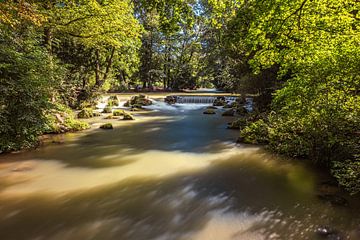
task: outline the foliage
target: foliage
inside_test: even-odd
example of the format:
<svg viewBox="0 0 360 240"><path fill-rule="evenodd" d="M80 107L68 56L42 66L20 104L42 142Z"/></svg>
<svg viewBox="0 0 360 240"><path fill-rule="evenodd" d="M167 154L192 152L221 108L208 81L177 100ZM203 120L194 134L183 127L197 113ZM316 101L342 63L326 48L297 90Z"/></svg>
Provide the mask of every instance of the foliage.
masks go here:
<svg viewBox="0 0 360 240"><path fill-rule="evenodd" d="M93 109L91 108L85 108L83 109L78 113L77 117L80 118L84 119L91 118L94 116L93 111Z"/></svg>
<svg viewBox="0 0 360 240"><path fill-rule="evenodd" d="M44 110L50 108L49 99L51 95L51 83L48 77L50 66L46 52L39 46L40 39L32 27L25 25L15 31L10 28L6 25L0 25L0 118L0 151L4 151L17 150L24 147L32 147L37 141L37 137L46 121Z"/></svg>
<svg viewBox="0 0 360 240"><path fill-rule="evenodd" d="M241 131L240 136L243 140L243 142L247 143L256 144L267 144L269 139L268 126L264 121L264 120L261 119L257 121L250 124L245 128Z"/></svg>
<svg viewBox="0 0 360 240"><path fill-rule="evenodd" d="M45 133L59 133L79 131L87 129L90 127L87 123L75 119L75 115L73 111L68 107L62 104L56 103L52 108L47 114L46 117L47 120L45 125L43 128L42 132Z"/></svg>
<svg viewBox="0 0 360 240"><path fill-rule="evenodd" d="M340 162L334 162L333 168L332 172L342 186L343 185L350 192L354 194L360 192L360 159L358 154L355 159L356 160L348 160Z"/></svg>

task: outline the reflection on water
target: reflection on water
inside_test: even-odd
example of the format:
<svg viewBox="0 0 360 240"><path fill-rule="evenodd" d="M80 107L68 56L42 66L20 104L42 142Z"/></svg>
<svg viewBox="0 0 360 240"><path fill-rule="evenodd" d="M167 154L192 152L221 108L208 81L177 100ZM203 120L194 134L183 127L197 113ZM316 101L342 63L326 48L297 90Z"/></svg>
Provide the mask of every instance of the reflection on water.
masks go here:
<svg viewBox="0 0 360 240"><path fill-rule="evenodd" d="M76 240L80 239L183 240L213 240L317 239L314 230L321 225L330 226L340 231L350 239L358 239L354 232L359 227L360 207L358 200L350 200L350 207L335 207L316 198L317 173L301 163L280 158L255 147L236 146L232 143L237 135L237 131L225 130L227 122L232 118L224 118L219 115L207 116L202 114L204 106L168 106L158 103L151 107L157 111L137 114L137 121L131 122L116 121L114 131L93 130L84 133L64 135L63 143L45 146L35 151L1 156L0 173L0 239L62 239ZM98 118L94 122L109 121Z"/></svg>

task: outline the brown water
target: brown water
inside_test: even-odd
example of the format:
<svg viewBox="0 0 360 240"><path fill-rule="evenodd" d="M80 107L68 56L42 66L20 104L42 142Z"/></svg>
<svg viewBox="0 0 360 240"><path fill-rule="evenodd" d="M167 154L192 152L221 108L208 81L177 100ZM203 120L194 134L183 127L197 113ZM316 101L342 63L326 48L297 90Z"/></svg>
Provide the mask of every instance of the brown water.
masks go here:
<svg viewBox="0 0 360 240"><path fill-rule="evenodd" d="M292 161L271 154L257 147L233 145L239 132L225 129L229 118L202 115L203 107L186 106L168 107L157 103L153 112L139 113L135 122L114 121L115 129L108 131L97 129L97 123L109 121L99 118L92 120L93 130L56 137L57 143L44 146L34 151L0 156L0 240L30 239L47 240L119 239L124 240L211 240L318 239L314 232L317 227L325 225L337 229L348 239L358 239L355 232L360 223L360 200L344 195L349 201L348 207L336 207L317 198L317 185L327 177L298 161Z"/></svg>

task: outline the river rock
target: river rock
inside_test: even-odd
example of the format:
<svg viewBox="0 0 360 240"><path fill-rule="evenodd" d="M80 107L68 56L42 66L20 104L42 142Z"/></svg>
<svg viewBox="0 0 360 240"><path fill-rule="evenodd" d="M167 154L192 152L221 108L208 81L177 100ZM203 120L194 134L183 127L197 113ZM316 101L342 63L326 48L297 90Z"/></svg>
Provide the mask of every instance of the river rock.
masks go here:
<svg viewBox="0 0 360 240"><path fill-rule="evenodd" d="M209 115L216 114L216 112L212 109L207 109L202 113L205 114Z"/></svg>
<svg viewBox="0 0 360 240"><path fill-rule="evenodd" d="M217 107L213 106L209 106L205 108L208 109L212 109L214 110L219 109Z"/></svg>
<svg viewBox="0 0 360 240"><path fill-rule="evenodd" d="M222 108L236 108L240 105L236 102L232 102L227 104Z"/></svg>
<svg viewBox="0 0 360 240"><path fill-rule="evenodd" d="M113 112L113 116L123 116L125 113L125 111L123 110L116 110Z"/></svg>
<svg viewBox="0 0 360 240"><path fill-rule="evenodd" d="M108 100L107 106L111 107L113 106L117 106L119 105L119 101L117 96L113 95L115 96L110 96Z"/></svg>
<svg viewBox="0 0 360 240"><path fill-rule="evenodd" d="M234 116L235 112L233 109L228 109L230 110L226 110L223 114L222 112L222 116Z"/></svg>
<svg viewBox="0 0 360 240"><path fill-rule="evenodd" d="M225 97L218 97L214 100L213 105L214 106L225 106L226 104Z"/></svg>
<svg viewBox="0 0 360 240"><path fill-rule="evenodd" d="M110 107L105 107L102 112L103 113L112 113L112 108Z"/></svg>
<svg viewBox="0 0 360 240"><path fill-rule="evenodd" d="M145 95L141 94L140 95L131 97L131 99L127 101L124 105L125 107L140 106L147 106L152 105L152 101Z"/></svg>
<svg viewBox="0 0 360 240"><path fill-rule="evenodd" d="M165 102L171 105L176 103L177 101L177 100L176 96L166 96L166 98L164 100Z"/></svg>
<svg viewBox="0 0 360 240"><path fill-rule="evenodd" d="M85 108L83 109L79 112L77 116L79 117L77 118L85 119L93 117L93 110L90 108Z"/></svg>
<svg viewBox="0 0 360 240"><path fill-rule="evenodd" d="M113 125L111 123L107 123L102 125L99 127L102 129L108 130L113 129Z"/></svg>
<svg viewBox="0 0 360 240"><path fill-rule="evenodd" d="M123 117L123 120L135 120L135 118L133 117L134 116L129 113L125 113Z"/></svg>

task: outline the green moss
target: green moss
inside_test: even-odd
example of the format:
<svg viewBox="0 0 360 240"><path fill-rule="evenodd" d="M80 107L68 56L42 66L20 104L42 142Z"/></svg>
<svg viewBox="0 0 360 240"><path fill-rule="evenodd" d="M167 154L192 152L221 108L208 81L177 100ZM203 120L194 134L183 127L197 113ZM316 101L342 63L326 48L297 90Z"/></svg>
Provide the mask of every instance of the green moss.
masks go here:
<svg viewBox="0 0 360 240"><path fill-rule="evenodd" d="M212 114L216 114L216 112L212 109L207 109L202 113L204 114L211 115Z"/></svg>
<svg viewBox="0 0 360 240"><path fill-rule="evenodd" d="M125 113L125 111L123 110L116 110L113 112L113 116L123 116Z"/></svg>
<svg viewBox="0 0 360 240"><path fill-rule="evenodd" d="M124 105L126 107L131 107L133 106L137 108L142 108L142 106L147 106L152 105L152 101L148 99L149 98L145 95L139 94L141 95L131 97L131 99L127 101Z"/></svg>
<svg viewBox="0 0 360 240"><path fill-rule="evenodd" d="M85 122L80 121L73 118L66 118L65 121L65 125L68 129L70 131L79 131L84 130L90 128L89 124Z"/></svg>
<svg viewBox="0 0 360 240"><path fill-rule="evenodd" d="M86 108L84 109L83 109L79 112L77 116L79 117L77 118L83 119L87 119L93 117L93 110L90 108Z"/></svg>
<svg viewBox="0 0 360 240"><path fill-rule="evenodd" d="M128 113L125 113L123 117L123 120L135 120L135 119L132 114Z"/></svg>
<svg viewBox="0 0 360 240"><path fill-rule="evenodd" d="M114 106L118 106L120 102L119 101L117 96L110 96L108 100L107 106L111 107Z"/></svg>
<svg viewBox="0 0 360 240"><path fill-rule="evenodd" d="M79 131L90 128L89 124L76 119L75 118L74 112L69 108L65 106L60 104L56 104L54 109L50 112L47 115L47 121L43 128L43 133L61 133L68 132Z"/></svg>
<svg viewBox="0 0 360 240"><path fill-rule="evenodd" d="M103 113L112 113L112 108L110 107L105 107L102 112Z"/></svg>

